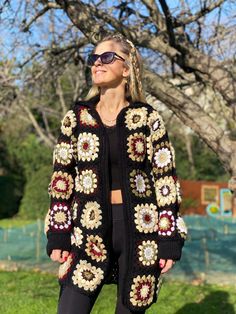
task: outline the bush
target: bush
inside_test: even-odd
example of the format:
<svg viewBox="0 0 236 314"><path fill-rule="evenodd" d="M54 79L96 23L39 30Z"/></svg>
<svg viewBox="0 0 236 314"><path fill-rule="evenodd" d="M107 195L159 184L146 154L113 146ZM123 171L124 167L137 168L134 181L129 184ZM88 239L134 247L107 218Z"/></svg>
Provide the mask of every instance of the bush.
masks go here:
<svg viewBox="0 0 236 314"><path fill-rule="evenodd" d="M21 201L19 212L19 217L28 219L43 218L46 214L49 205L48 186L50 179L52 171L52 166L42 166L38 170L34 172L30 178L27 181L25 186L24 195Z"/></svg>
<svg viewBox="0 0 236 314"><path fill-rule="evenodd" d="M18 206L19 197L17 196L17 192L15 186L14 180L12 177L8 176L0 176L0 192L1 190L0 197L0 219L10 217L16 214L18 208L17 204Z"/></svg>
<svg viewBox="0 0 236 314"><path fill-rule="evenodd" d="M187 213L189 209L196 209L199 205L199 201L195 199L184 197L186 198L183 198L181 205L181 212L182 214L186 214Z"/></svg>
<svg viewBox="0 0 236 314"><path fill-rule="evenodd" d="M37 135L25 131L21 133L22 137L21 139L19 133L17 137L9 136L2 139L2 145L5 149L4 156L5 160L9 163L3 163L4 168L6 173L10 173L12 180L3 180L1 186L1 195L3 198L3 205L0 205L0 217L5 218L13 216L18 210L18 215L22 218L30 219L41 218L45 215L48 205L48 198L47 191L51 173L52 171L52 148L47 147L35 136Z"/></svg>

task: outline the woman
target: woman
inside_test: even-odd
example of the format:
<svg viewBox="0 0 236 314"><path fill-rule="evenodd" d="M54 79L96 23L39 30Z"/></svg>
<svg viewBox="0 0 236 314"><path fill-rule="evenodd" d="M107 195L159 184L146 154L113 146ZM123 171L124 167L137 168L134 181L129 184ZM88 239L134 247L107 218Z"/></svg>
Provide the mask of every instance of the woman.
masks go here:
<svg viewBox="0 0 236 314"><path fill-rule="evenodd" d="M93 86L85 101L78 102L68 112L62 121L61 133L54 151L54 170L50 186L51 204L49 212L47 235L48 239L47 252L51 259L61 263L59 270L59 280L61 287L58 310L59 314L90 313L94 303L104 283L118 283L116 314L142 313L156 301L160 274L168 271L181 256L181 251L186 235L186 229L183 221L179 214L179 207L181 200L179 193L179 184L176 174L173 148L170 142L162 119L158 112L145 102L141 79L140 57L132 42L119 35L105 37L96 47L93 54L89 56L88 63L91 67Z"/></svg>

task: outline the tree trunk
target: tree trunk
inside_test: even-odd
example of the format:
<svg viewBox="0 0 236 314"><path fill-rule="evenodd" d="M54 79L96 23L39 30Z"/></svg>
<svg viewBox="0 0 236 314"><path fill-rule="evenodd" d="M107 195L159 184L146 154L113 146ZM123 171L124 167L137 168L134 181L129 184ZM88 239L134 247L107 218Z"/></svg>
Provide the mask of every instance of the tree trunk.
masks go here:
<svg viewBox="0 0 236 314"><path fill-rule="evenodd" d="M188 133L184 133L185 141L186 148L189 162L190 164L190 169L191 175L194 179L196 173L196 169L195 168L193 155L192 148L192 144L191 137Z"/></svg>
<svg viewBox="0 0 236 314"><path fill-rule="evenodd" d="M150 71L145 71L145 78L149 93L154 96L162 102L166 104L168 108L170 108L183 123L188 126L205 141L208 146L216 153L225 169L230 175L236 172L236 142L230 139L229 137L212 117L201 108L192 98L184 94L184 92L180 90L157 74Z"/></svg>

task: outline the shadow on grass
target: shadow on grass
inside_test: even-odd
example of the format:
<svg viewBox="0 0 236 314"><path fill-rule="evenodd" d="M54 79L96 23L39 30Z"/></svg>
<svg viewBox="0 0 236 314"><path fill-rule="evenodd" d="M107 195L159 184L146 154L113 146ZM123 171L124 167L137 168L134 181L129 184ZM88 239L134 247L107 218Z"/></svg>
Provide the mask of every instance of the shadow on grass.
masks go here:
<svg viewBox="0 0 236 314"><path fill-rule="evenodd" d="M228 314L235 314L234 306L229 302L229 295L227 292L223 291L217 291L213 292L208 295L198 303L189 303L185 304L182 308L175 313L176 314L223 314L221 313Z"/></svg>

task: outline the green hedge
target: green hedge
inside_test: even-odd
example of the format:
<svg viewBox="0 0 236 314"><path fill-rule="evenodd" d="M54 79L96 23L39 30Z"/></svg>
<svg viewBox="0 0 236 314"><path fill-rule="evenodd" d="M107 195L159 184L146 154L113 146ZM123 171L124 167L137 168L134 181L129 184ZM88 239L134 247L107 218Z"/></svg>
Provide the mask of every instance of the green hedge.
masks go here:
<svg viewBox="0 0 236 314"><path fill-rule="evenodd" d="M14 180L12 177L8 176L0 176L0 192L1 190L0 197L0 219L14 216L17 212L18 208L19 197L17 196L17 192L15 186Z"/></svg>
<svg viewBox="0 0 236 314"><path fill-rule="evenodd" d="M20 217L29 219L42 218L46 215L49 204L48 188L48 184L49 184L52 171L52 166L43 166L33 173L26 183L23 197L21 201L19 212Z"/></svg>

